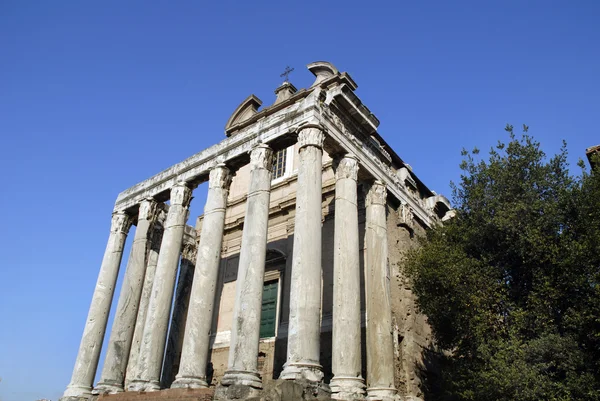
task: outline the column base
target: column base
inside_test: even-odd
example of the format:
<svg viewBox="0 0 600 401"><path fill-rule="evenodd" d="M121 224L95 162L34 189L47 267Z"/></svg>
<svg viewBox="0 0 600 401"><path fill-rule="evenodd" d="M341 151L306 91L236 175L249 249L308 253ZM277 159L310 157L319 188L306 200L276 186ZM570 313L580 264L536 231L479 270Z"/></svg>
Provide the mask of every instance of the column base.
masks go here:
<svg viewBox="0 0 600 401"><path fill-rule="evenodd" d="M235 385L240 385L249 386L256 389L262 389L262 379L260 373L256 371L230 370L227 370L221 380L221 385L225 387Z"/></svg>
<svg viewBox="0 0 600 401"><path fill-rule="evenodd" d="M69 385L65 391L63 395L58 401L85 401L89 400L92 396L92 388L83 386L75 386Z"/></svg>
<svg viewBox="0 0 600 401"><path fill-rule="evenodd" d="M330 387L332 394L330 398L344 400L364 400L366 396L364 379L360 376L351 376L335 375L330 382Z"/></svg>
<svg viewBox="0 0 600 401"><path fill-rule="evenodd" d="M129 385L127 390L130 391L142 392L140 391L148 392L152 392L161 390L160 383L159 381L150 381L138 379L133 379Z"/></svg>
<svg viewBox="0 0 600 401"><path fill-rule="evenodd" d="M109 394L114 394L124 392L124 388L121 383L111 382L107 380L103 382L98 383L92 391L92 395Z"/></svg>
<svg viewBox="0 0 600 401"><path fill-rule="evenodd" d="M207 382L205 378L196 377L190 376L183 376L181 377L177 376L175 381L171 384L171 388L186 388L190 389L207 388L209 387Z"/></svg>
<svg viewBox="0 0 600 401"><path fill-rule="evenodd" d="M366 399L369 401L397 401L401 399L397 394L397 389L393 388L375 387L367 388L367 395Z"/></svg>
<svg viewBox="0 0 600 401"><path fill-rule="evenodd" d="M241 385L235 384L226 386L220 383L216 388L214 396L214 400L220 401L224 401L237 400L235 401L250 399L258 399L261 394L261 390L252 387L247 385Z"/></svg>
<svg viewBox="0 0 600 401"><path fill-rule="evenodd" d="M315 383L322 383L324 375L323 374L321 364L310 362L289 362L284 365L283 371L280 376L280 379L287 380L306 380Z"/></svg>

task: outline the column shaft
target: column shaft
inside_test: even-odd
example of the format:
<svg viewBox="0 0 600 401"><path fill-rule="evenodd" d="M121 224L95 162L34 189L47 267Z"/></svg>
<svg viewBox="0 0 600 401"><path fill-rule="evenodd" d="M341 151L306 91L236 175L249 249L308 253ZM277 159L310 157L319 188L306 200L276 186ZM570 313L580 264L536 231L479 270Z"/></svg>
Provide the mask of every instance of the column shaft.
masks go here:
<svg viewBox="0 0 600 401"><path fill-rule="evenodd" d="M131 381L136 375L138 364L139 354L143 331L148 309L148 306L152 290L161 243L164 230L164 225L166 218L166 213L162 204L157 212L157 218L153 225L152 230L150 244L147 254L147 263L145 277L137 315L132 344L128 361L125 379L125 388L129 389Z"/></svg>
<svg viewBox="0 0 600 401"><path fill-rule="evenodd" d="M179 371L172 388L201 388L208 387L206 380L206 368L208 363L210 338L218 275L222 245L227 197L231 176L228 168L222 164L210 171L209 186L197 255L196 266L192 286Z"/></svg>
<svg viewBox="0 0 600 401"><path fill-rule="evenodd" d="M387 192L385 186L380 182L376 181L371 186L367 195L366 218L366 235L365 239L366 251L366 296L367 318L367 394L369 399L382 400L393 399L397 391L394 384L394 355L391 313L391 304L388 271L388 254L386 214L386 200Z"/></svg>
<svg viewBox="0 0 600 401"><path fill-rule="evenodd" d="M321 261L322 233L321 229L322 211L322 149L324 134L319 127L306 127L299 134L299 158L293 254L288 337L287 360L281 375L281 379L296 379L303 378L313 382L321 382L323 378L322 367L319 362L320 356L321 284L322 280Z"/></svg>
<svg viewBox="0 0 600 401"><path fill-rule="evenodd" d="M331 382L332 397L345 400L364 398L364 381L361 375L361 325L360 302L360 267L358 221L357 192L357 183L358 163L356 158L347 156L340 159L336 169L335 212L334 256L333 316L332 351L332 368L334 376Z"/></svg>
<svg viewBox="0 0 600 401"><path fill-rule="evenodd" d="M92 385L96 372L113 296L122 257L125 240L131 224L131 218L124 212L115 212L112 217L111 228L109 237L92 300L70 383L65 391L61 400L77 400L81 398L87 398L91 396Z"/></svg>
<svg viewBox="0 0 600 401"><path fill-rule="evenodd" d="M185 224L187 219L189 202L191 201L191 189L183 183L178 183L171 190L170 207L168 212L153 285L143 332L138 362L138 370L131 384L131 388L138 391L156 391L160 389L160 376L164 355L167 333L179 258L182 246Z"/></svg>
<svg viewBox="0 0 600 401"><path fill-rule="evenodd" d="M236 286L236 295L234 307L229 355L228 368L221 382L225 386L236 384L250 386L256 388L262 388L262 379L258 369L258 359L262 302L267 241L272 163L272 151L267 145L259 145L251 151L251 170L250 185L247 200Z"/></svg>
<svg viewBox="0 0 600 401"><path fill-rule="evenodd" d="M111 332L104 364L100 381L96 387L94 393L114 393L123 391L124 379L135 326L139 303L143 285L146 266L146 259L148 244L148 233L155 215L157 205L154 200L145 200L139 205L138 222L122 286L116 313Z"/></svg>
<svg viewBox="0 0 600 401"><path fill-rule="evenodd" d="M166 348L165 359L161 379L161 386L164 388L170 388L175 379L175 376L178 372L181 356L187 317L195 268L196 252L197 246L195 242L192 244L184 244L181 259L179 273L173 306L173 310Z"/></svg>

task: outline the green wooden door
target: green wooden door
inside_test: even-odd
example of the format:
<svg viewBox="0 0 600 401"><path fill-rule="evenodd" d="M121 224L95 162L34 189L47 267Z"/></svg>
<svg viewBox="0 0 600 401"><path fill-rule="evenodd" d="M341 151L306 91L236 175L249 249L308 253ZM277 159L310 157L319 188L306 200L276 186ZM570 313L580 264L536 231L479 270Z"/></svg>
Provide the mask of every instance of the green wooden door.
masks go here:
<svg viewBox="0 0 600 401"><path fill-rule="evenodd" d="M260 337L262 338L275 336L276 315L278 290L278 281L271 281L264 284L263 293L262 310L261 314Z"/></svg>

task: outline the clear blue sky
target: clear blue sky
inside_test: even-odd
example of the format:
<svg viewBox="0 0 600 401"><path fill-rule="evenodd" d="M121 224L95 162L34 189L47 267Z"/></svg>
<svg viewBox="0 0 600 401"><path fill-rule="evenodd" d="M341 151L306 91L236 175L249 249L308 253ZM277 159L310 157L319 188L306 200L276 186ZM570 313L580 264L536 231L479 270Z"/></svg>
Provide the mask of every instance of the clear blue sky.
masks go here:
<svg viewBox="0 0 600 401"><path fill-rule="evenodd" d="M57 401L69 380L108 234L113 203L120 191L223 139L225 122L238 104L252 92L269 105L286 64L296 68L290 79L298 88L309 86L313 78L304 65L322 59L351 74L359 86L357 94L381 121L380 133L430 188L449 196L449 181L458 179L461 147L486 149L505 137L504 124L527 125L549 154L555 153L566 138L572 167L588 146L600 143L598 132L600 97L600 1L488 1L294 2L107 1L99 2L2 0L0 4L0 166L3 173L0 197L3 225L0 235L0 401L26 401L44 397ZM202 209L202 199L193 201L196 216Z"/></svg>

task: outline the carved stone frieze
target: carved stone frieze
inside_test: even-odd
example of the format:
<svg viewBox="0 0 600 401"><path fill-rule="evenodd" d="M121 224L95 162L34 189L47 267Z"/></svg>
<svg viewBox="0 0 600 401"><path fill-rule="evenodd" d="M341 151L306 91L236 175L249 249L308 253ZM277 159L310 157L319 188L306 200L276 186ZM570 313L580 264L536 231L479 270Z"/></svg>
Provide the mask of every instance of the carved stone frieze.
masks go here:
<svg viewBox="0 0 600 401"><path fill-rule="evenodd" d="M272 149L268 146L264 144L260 144L253 148L250 153L250 160L251 170L260 169L265 169L271 171L273 167L273 153Z"/></svg>
<svg viewBox="0 0 600 401"><path fill-rule="evenodd" d="M322 129L318 127L307 127L305 128L301 128L298 137L298 141L299 149L308 146L314 146L322 149L325 137L324 133Z"/></svg>
<svg viewBox="0 0 600 401"><path fill-rule="evenodd" d="M111 232L116 233L121 232L127 234L132 224L133 220L128 213L121 211L112 213L111 228Z"/></svg>
<svg viewBox="0 0 600 401"><path fill-rule="evenodd" d="M191 202L192 196L192 189L187 186L185 182L179 182L171 188L170 197L170 201L171 205L181 205L187 208Z"/></svg>
<svg viewBox="0 0 600 401"><path fill-rule="evenodd" d="M358 177L358 168L359 170L358 160L356 157L347 155L340 158L335 165L335 174L336 180L348 178L356 181Z"/></svg>
<svg viewBox="0 0 600 401"><path fill-rule="evenodd" d="M398 211L399 223L398 225L406 228L410 231L414 231L414 215L413 210L408 204L402 203Z"/></svg>
<svg viewBox="0 0 600 401"><path fill-rule="evenodd" d="M224 164L219 164L210 171L209 176L209 188L215 188L228 189L232 179L232 175L228 167Z"/></svg>
<svg viewBox="0 0 600 401"><path fill-rule="evenodd" d="M385 185L379 181L376 181L371 184L366 197L366 205L368 206L377 204L382 205L386 205L387 194L387 190Z"/></svg>

